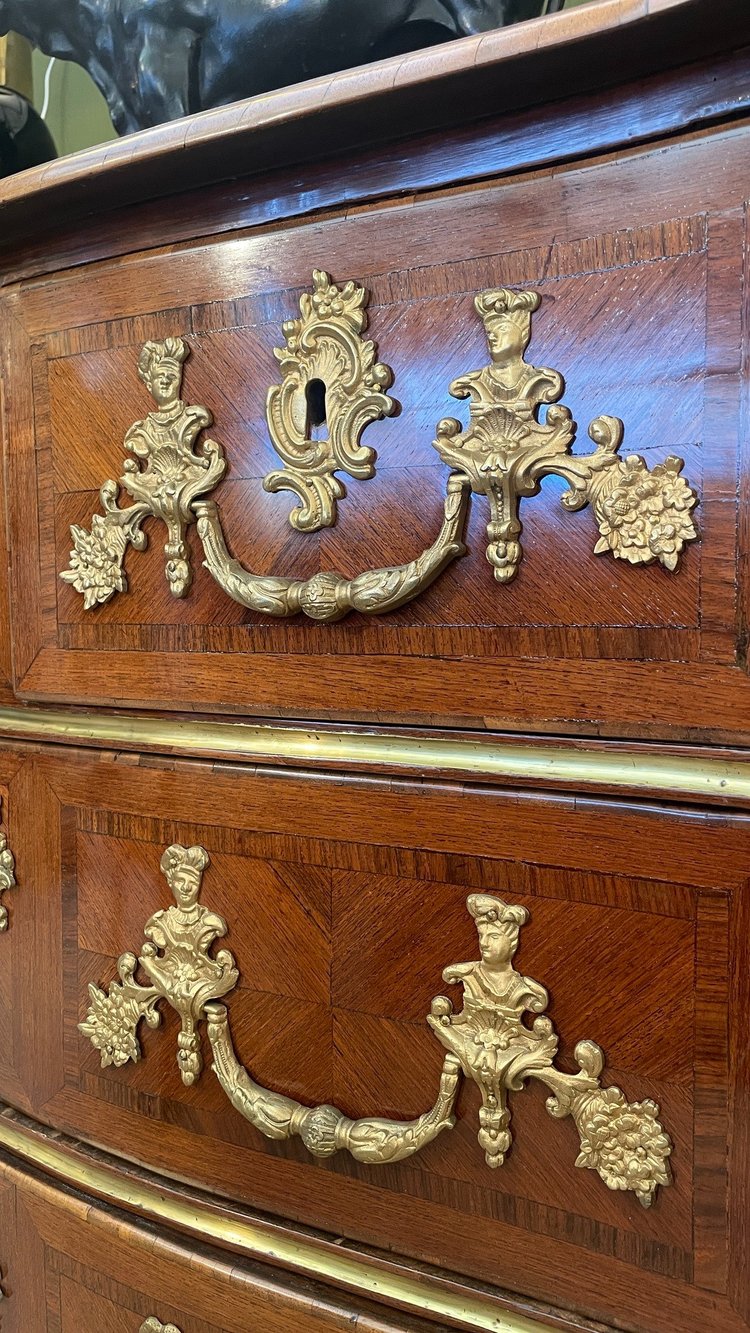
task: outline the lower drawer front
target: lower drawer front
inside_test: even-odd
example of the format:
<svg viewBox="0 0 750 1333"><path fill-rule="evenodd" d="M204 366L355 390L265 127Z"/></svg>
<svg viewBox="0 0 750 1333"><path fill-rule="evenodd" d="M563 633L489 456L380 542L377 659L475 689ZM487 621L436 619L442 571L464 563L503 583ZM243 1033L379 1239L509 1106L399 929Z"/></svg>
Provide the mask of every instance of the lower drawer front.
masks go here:
<svg viewBox="0 0 750 1333"><path fill-rule="evenodd" d="M739 1333L749 1327L750 1295L742 1277L746 1238L747 1118L748 1074L744 1042L750 1016L747 967L750 819L722 812L424 783L247 769L67 751L3 751L5 824L16 859L17 886L4 892L11 925L0 939L0 1096L34 1118L161 1172L285 1218L485 1283L528 1300L635 1333ZM466 1072L453 1110L457 1121L404 1157L368 1118L413 1122L436 1101L446 1056L459 1048ZM565 1101L578 1068L605 1089L598 1102ZM658 1119L672 1142L668 1170ZM508 905L493 922L490 898ZM144 1014L135 1032L131 1002Z"/></svg>
<svg viewBox="0 0 750 1333"><path fill-rule="evenodd" d="M0 1306L1 1333L257 1333L343 1333L356 1327L359 1333L448 1333L440 1326L379 1310L311 1283L241 1264L206 1247L189 1248L166 1234L140 1225L109 1208L26 1173L6 1157L0 1155L0 1262L3 1296Z"/></svg>

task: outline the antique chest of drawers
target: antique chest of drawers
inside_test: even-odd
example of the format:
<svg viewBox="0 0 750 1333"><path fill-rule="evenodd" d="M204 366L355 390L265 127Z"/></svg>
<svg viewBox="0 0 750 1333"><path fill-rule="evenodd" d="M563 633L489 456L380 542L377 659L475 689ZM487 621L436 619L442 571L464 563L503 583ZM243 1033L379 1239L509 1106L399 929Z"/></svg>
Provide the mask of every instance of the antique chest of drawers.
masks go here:
<svg viewBox="0 0 750 1333"><path fill-rule="evenodd" d="M4 494L0 591L0 1325L3 1333L267 1333L612 1330L634 1333L739 1333L750 1328L750 796L748 640L747 298L750 16L744 4L598 0L588 7L174 123L6 182L0 200L0 351Z"/></svg>

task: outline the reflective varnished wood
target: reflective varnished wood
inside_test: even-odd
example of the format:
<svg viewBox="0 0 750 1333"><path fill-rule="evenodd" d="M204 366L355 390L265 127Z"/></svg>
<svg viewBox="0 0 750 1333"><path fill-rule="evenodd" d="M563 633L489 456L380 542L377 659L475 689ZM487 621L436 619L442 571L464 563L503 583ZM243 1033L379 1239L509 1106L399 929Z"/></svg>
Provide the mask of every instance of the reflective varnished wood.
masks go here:
<svg viewBox="0 0 750 1333"><path fill-rule="evenodd" d="M747 142L743 126L734 125L592 163L379 208L201 243L187 242L172 253L139 252L7 291L3 307L11 323L6 384L16 692L20 698L167 707L314 717L405 721L652 737L744 740L750 725L750 692L744 662L744 564L734 553L741 535L737 487L742 360L741 287ZM375 622L355 615L339 626L283 623L228 603L199 564L186 607L170 599L155 550L127 564L128 594L88 614L57 575L68 563L70 524L88 522L102 478L117 472L123 435L143 407L130 367L140 341L191 329L196 354L186 371L189 399L208 404L218 421L231 468L217 493L238 560L261 573L292 571L301 579L335 568L345 576L412 558L429 545L440 522L446 474L431 445L457 366L482 365L485 355L472 309L474 295L491 283L532 283L543 294L534 337L539 361L565 366L568 398L584 421L608 406L628 423L625 444L652 462L668 448L682 456L700 494L700 542L687 549L679 574L593 556L588 526L560 510L561 483L548 478L525 523L526 561L513 585L499 587L483 559L483 514L475 505L468 534L470 552L414 603ZM263 406L279 327L322 258L333 272L355 273L372 290L371 329L396 371L402 415L369 428L379 453L377 477L351 492L338 525L317 535L289 532L283 495L269 496L260 484L275 460L266 435ZM548 551L559 561L550 578Z"/></svg>
<svg viewBox="0 0 750 1333"><path fill-rule="evenodd" d="M0 413L4 453L0 577L0 799L17 882L3 893L8 929L0 934L0 1099L15 1111L1 1119L0 1260L3 1333L137 1331L150 1316L185 1333L263 1328L401 1330L555 1327L651 1333L746 1333L750 1325L750 1045L747 591L747 256L749 10L730 0L599 0L555 20L293 90L119 143L0 189ZM447 393L456 376L487 364L474 298L497 289L538 291L533 363L561 368L579 431L603 412L625 420L624 453L684 456L700 531L674 572L594 555L590 519L560 509L563 483L549 477L523 512L524 562L502 587L487 562L484 502L473 504L466 556L409 605L376 618L281 622L233 603L213 582L188 531L194 582L180 601L169 594L157 521L146 520L149 550L126 555L127 591L91 611L64 580L72 525L89 523L103 478L119 476L124 433L149 410L133 368L143 343L184 336L194 354L185 364L185 401L209 408L230 466L215 495L236 559L259 573L354 574L416 557L439 527L447 474L432 445L440 419L469 413ZM187 1087L175 1062L178 1014L144 1032L142 1060L105 1068L83 1033L89 985L104 986L166 898L158 861L171 844L206 847L212 862L210 901L241 974L228 1002L237 1060L267 1089L304 1107L333 1104L348 1118L415 1119L433 1102L445 1053L425 1022L443 967L478 957L466 897L482 894L527 911L517 972L545 985L563 1074L575 1074L574 1041L590 1035L608 1054L604 1081L661 1110L674 1178L647 1208L575 1164L579 1140L570 1118L552 1126L536 1081L513 1099L513 1145L493 1172L476 1140L480 1088L467 1078L456 1103L457 1124L414 1157L386 1164L310 1156L300 1139L267 1139L229 1103L209 1066ZM289 527L289 497L262 489L277 460L266 431L265 404L282 323L295 315L315 268L367 287L369 326L403 411L367 427L377 475L349 485L335 525L308 534ZM199 1277L218 1273L214 1307Z"/></svg>
<svg viewBox="0 0 750 1333"><path fill-rule="evenodd" d="M252 1205L507 1288L607 1323L618 1300L643 1311L649 1331L743 1329L744 1288L733 1286L743 1242L744 1121L735 1111L745 1093L740 1053L746 1010L744 905L750 850L750 828L746 816L509 793L488 788L260 772L66 751L21 749L5 758L9 839L16 849L18 882L0 961L0 985L23 1016L6 1048L0 1096L65 1131ZM76 1027L88 1005L87 985L112 978L117 955L133 947L133 927L164 905L161 851L172 840L205 845L215 871L211 905L230 923L227 944L242 965L230 1005L237 1054L262 1084L304 1102L333 1102L354 1118L372 1109L405 1120L425 1110L443 1057L424 1020L445 959L474 957L476 940L464 906L468 891L497 892L530 909L519 965L546 979L551 1017L561 1034L592 1033L608 1053L608 1075L635 1097L657 1100L672 1138L674 1181L647 1211L575 1165L575 1129L564 1121L550 1134L543 1096L529 1087L516 1111L514 1145L500 1171L489 1172L475 1132L477 1089L467 1084L459 1097L457 1126L409 1162L373 1169L341 1154L321 1165L299 1143L271 1144L232 1110L213 1075L186 1089L175 1062L176 1016L144 1036L141 1062L101 1070L99 1056ZM569 1070L572 1047L563 1042L562 1057Z"/></svg>
<svg viewBox="0 0 750 1333"><path fill-rule="evenodd" d="M23 1171L16 1162L0 1154L0 1223L2 1227L3 1333L48 1333L61 1329L73 1333L179 1333L246 1333L255 1327L269 1333L346 1333L354 1320L361 1333L449 1333L446 1327L382 1309L301 1279L281 1278L272 1269L246 1264L201 1244L187 1246L171 1233L157 1235L129 1218Z"/></svg>

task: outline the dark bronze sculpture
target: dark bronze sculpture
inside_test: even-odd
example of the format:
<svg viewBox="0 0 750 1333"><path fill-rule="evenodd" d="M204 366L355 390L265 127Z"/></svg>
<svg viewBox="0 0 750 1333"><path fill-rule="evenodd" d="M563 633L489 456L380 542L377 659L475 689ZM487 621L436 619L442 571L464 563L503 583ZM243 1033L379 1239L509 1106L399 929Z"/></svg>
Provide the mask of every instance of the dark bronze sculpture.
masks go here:
<svg viewBox="0 0 750 1333"><path fill-rule="evenodd" d="M47 126L25 97L10 88L0 85L0 179L33 166L49 161L57 156L55 145Z"/></svg>
<svg viewBox="0 0 750 1333"><path fill-rule="evenodd" d="M83 65L105 96L115 128L122 134L289 84L456 37L476 34L541 14L545 0L0 0L0 36L13 29L46 53ZM548 11L562 7L563 0L550 0Z"/></svg>

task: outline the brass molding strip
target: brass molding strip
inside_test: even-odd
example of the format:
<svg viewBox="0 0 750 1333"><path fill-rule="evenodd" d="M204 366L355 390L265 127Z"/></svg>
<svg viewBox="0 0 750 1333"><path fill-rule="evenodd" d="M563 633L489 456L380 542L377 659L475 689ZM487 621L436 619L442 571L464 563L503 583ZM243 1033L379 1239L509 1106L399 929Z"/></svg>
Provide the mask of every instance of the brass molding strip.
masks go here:
<svg viewBox="0 0 750 1333"><path fill-rule="evenodd" d="M23 1128L13 1109L0 1106L0 1145L21 1160L83 1192L206 1242L229 1248L251 1259L264 1261L428 1318L450 1320L456 1327L486 1333L543 1333L551 1327L581 1328L579 1322L562 1317L550 1325L502 1310L495 1301L478 1293L454 1290L423 1272L396 1272L362 1254L335 1246L319 1246L299 1232L289 1233L280 1225L238 1215L231 1220L213 1211L192 1194L181 1200L147 1180L135 1179L100 1159L84 1162L67 1147L64 1135L49 1136Z"/></svg>
<svg viewBox="0 0 750 1333"><path fill-rule="evenodd" d="M606 789L650 796L665 794L670 797L740 806L750 805L750 759L646 751L620 743L617 750L585 749L557 742L435 737L388 731L364 731L306 726L156 717L136 714L70 712L60 709L5 707L0 708L0 738L123 748L190 757L356 769L370 769L452 775L578 790Z"/></svg>

